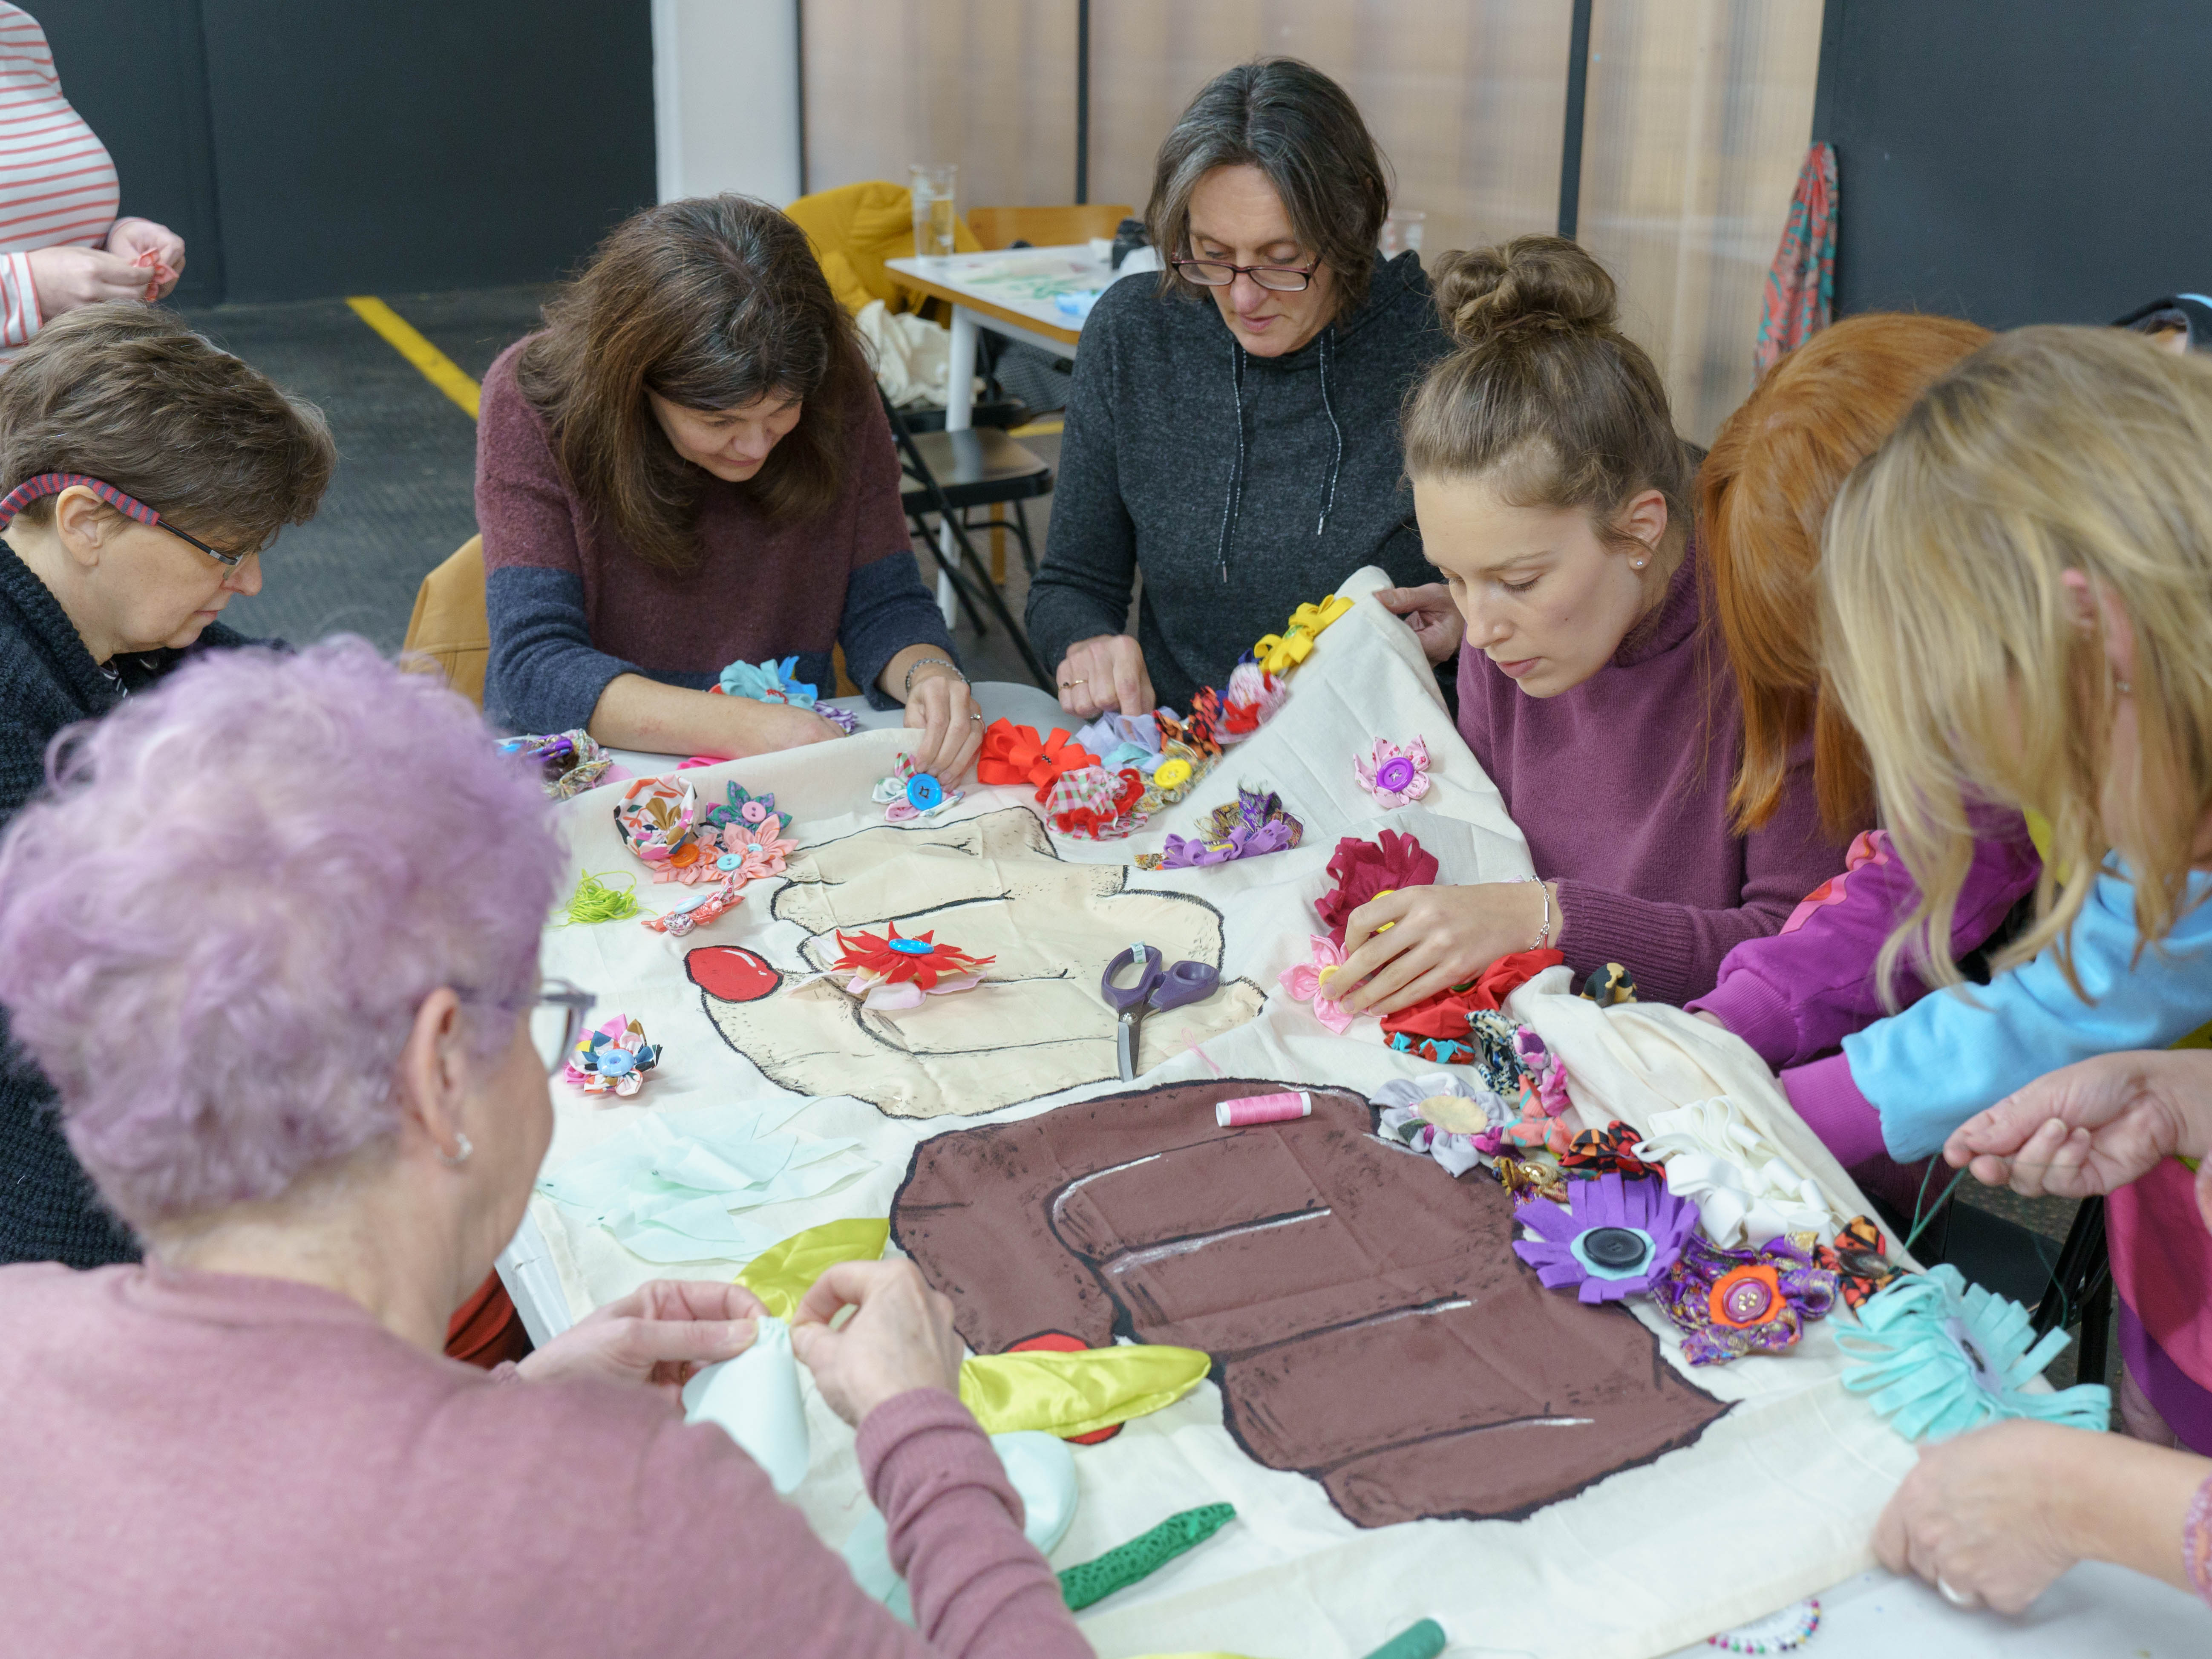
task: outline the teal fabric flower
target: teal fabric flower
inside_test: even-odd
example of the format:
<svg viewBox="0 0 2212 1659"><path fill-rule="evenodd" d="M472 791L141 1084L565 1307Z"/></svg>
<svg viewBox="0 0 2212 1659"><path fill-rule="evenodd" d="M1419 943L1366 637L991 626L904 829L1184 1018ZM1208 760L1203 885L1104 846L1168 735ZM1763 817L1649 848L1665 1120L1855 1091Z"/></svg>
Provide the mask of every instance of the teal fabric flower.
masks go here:
<svg viewBox="0 0 2212 1659"><path fill-rule="evenodd" d="M2109 1428L2110 1392L2104 1385L2081 1384L2053 1393L2026 1391L2069 1340L2061 1329L2034 1341L2028 1310L1978 1285L1969 1285L1955 1268L1947 1265L1900 1278L1868 1299L1858 1310L1862 1330L1838 1329L1838 1346L1863 1358L1845 1369L1842 1381L1852 1391L1872 1394L1872 1407L1909 1440L1943 1440L2004 1418L2030 1418L2093 1431Z"/></svg>
<svg viewBox="0 0 2212 1659"><path fill-rule="evenodd" d="M720 688L726 695L807 708L815 706L817 690L811 684L795 681L798 657L794 654L778 662L771 659L757 665L738 660L725 667L720 677Z"/></svg>

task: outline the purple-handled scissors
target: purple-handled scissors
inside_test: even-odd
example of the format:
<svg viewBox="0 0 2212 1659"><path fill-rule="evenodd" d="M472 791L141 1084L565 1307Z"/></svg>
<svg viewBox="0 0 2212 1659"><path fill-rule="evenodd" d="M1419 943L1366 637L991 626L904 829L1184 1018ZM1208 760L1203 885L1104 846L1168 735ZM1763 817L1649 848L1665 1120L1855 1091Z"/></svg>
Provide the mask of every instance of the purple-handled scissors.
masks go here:
<svg viewBox="0 0 2212 1659"><path fill-rule="evenodd" d="M1115 956L1109 963L1100 982L1103 997L1118 1011L1117 1054L1121 1079L1132 1081L1135 1077L1140 1023L1147 1009L1164 1010L1192 1004L1211 996L1219 988L1219 973L1216 968L1188 958L1166 965L1162 952L1139 942ZM1125 988L1115 984L1117 975L1133 965L1139 969L1135 983Z"/></svg>

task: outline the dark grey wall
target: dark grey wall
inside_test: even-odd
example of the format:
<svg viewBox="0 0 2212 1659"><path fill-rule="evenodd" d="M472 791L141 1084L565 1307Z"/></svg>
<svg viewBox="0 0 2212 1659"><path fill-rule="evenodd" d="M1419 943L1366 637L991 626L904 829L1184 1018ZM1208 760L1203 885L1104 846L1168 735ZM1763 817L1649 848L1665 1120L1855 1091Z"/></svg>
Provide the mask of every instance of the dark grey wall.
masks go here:
<svg viewBox="0 0 2212 1659"><path fill-rule="evenodd" d="M1839 181L1837 283L1838 310L1914 309L1965 316L1998 329L2033 322L2106 323L2157 295L2212 289L2212 214L2206 213L2203 161L2212 147L2212 4L2195 0L1828 0L1814 135L1838 146Z"/></svg>
<svg viewBox="0 0 2212 1659"><path fill-rule="evenodd" d="M282 300L362 293L454 289L551 280L574 264L614 222L655 197L649 0L33 0L52 42L64 90L116 155L125 211L167 222L188 239L185 302Z"/></svg>

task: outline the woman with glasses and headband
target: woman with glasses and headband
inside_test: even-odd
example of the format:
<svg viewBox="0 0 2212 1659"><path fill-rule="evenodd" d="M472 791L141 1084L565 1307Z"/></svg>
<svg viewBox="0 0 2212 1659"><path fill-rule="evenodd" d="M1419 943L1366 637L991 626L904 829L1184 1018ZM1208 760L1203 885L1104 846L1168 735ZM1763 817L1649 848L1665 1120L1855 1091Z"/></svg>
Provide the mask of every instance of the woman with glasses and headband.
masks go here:
<svg viewBox="0 0 2212 1659"><path fill-rule="evenodd" d="M1309 64L1282 58L1243 64L1200 91L1159 149L1146 226L1167 264L1158 285L1133 279L1108 289L1085 324L1066 418L1047 553L1028 601L1027 624L1041 659L1054 664L1061 706L1077 717L1188 707L1194 690L1223 684L1242 653L1362 566L1381 564L1401 586L1428 578L1403 467L1396 416L1404 395L1446 349L1417 254L1384 260L1376 248L1389 198L1383 161L1357 108L1341 88ZM1127 626L1139 574L1143 590L1134 636Z"/></svg>
<svg viewBox="0 0 2212 1659"><path fill-rule="evenodd" d="M58 759L52 793L22 811L0 850L0 994L23 1046L58 1083L65 1133L107 1202L146 1240L146 1261L76 1273L45 1263L0 1267L0 1461L15 1512L40 1517L0 1551L0 1595L11 1647L85 1655L449 1652L464 1626L476 1650L542 1658L629 1653L1087 1655L991 1445L954 1393L962 1352L948 1304L906 1262L846 1263L819 1280L792 1318L792 1341L830 1407L860 1428L854 1455L912 1589L918 1634L870 1599L719 1427L684 1424L676 1392L692 1370L749 1346L761 1304L735 1284L655 1282L605 1308L515 1365L487 1375L439 1357L449 1317L519 1225L553 1130L548 1083L590 1000L539 981L538 939L564 863L548 806L530 769L497 752L476 711L432 677L402 674L356 639L289 655L251 649L216 653L103 720Z"/></svg>
<svg viewBox="0 0 2212 1659"><path fill-rule="evenodd" d="M316 511L336 458L321 416L167 315L131 302L83 307L50 322L0 375L0 823L14 815L43 783L48 745L64 728L100 716L197 654L243 642L218 617L233 597L260 591L260 553L285 524L304 522ZM18 1064L0 1071L0 1261L58 1261L81 1267L135 1258L137 1247L102 1211L53 1121L51 1090L34 1071Z"/></svg>

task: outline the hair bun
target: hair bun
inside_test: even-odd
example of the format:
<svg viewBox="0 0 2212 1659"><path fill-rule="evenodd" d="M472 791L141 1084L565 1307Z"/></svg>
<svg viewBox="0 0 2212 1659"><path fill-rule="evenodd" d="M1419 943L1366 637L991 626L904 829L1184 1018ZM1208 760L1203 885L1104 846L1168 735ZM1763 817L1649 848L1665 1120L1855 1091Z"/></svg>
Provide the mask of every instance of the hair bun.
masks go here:
<svg viewBox="0 0 2212 1659"><path fill-rule="evenodd" d="M1446 253L1433 278L1437 305L1444 326L1462 346L1479 343L1519 325L1559 331L1611 331L1617 317L1617 290L1613 278L1589 253L1572 240L1548 234L1528 234L1489 249Z"/></svg>

